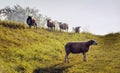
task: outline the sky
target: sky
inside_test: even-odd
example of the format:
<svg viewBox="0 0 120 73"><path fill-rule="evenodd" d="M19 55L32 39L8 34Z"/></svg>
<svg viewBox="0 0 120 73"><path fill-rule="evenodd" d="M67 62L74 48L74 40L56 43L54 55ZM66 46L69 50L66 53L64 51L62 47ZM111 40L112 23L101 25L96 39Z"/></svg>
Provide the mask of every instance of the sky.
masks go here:
<svg viewBox="0 0 120 73"><path fill-rule="evenodd" d="M120 32L120 0L0 0L0 9L1 9L7 6L13 7L14 5L18 4L23 7L27 7L28 6L32 8L38 9L41 14L46 15L54 20L56 20L60 22L63 22L68 23L70 30L69 30L70 32L73 27L81 26L81 31L88 31L94 34L98 35L102 35L115 32Z"/></svg>

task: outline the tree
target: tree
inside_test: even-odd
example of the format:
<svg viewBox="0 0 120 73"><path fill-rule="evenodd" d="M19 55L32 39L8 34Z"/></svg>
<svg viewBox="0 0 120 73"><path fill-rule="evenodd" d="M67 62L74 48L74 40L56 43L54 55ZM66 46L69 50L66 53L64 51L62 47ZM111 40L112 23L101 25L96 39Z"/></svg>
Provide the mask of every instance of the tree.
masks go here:
<svg viewBox="0 0 120 73"><path fill-rule="evenodd" d="M5 18L5 20L10 20L19 22L23 22L26 23L26 20L28 16L33 16L35 18L38 25L41 26L45 25L44 22L45 24L45 19L42 14L39 13L38 9L34 9L29 7L23 8L19 5L15 5L15 6L12 7L14 8L11 8L8 6L2 9L0 9L0 18L6 17Z"/></svg>

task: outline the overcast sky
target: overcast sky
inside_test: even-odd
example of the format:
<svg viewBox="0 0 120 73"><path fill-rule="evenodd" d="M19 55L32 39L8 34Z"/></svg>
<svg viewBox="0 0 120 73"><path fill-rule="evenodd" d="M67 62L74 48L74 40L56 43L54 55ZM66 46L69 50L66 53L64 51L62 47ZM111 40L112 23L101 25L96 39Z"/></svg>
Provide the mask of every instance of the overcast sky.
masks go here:
<svg viewBox="0 0 120 73"><path fill-rule="evenodd" d="M14 5L18 4L23 7L30 6L28 7L39 9L40 13L44 14L42 15L47 15L47 16L52 18L53 19L61 22L65 22L69 24L70 30L73 27L77 26L81 26L81 31L86 30L94 34L98 34L101 35L113 32L120 32L120 0L0 0L0 9L6 7L4 6L9 6L13 7Z"/></svg>

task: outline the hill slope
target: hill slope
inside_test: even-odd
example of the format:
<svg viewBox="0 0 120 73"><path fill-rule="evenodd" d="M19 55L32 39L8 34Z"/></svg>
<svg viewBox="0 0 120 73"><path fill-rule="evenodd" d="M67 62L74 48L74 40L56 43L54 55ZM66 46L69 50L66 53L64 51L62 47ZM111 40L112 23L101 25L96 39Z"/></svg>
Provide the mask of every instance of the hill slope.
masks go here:
<svg viewBox="0 0 120 73"><path fill-rule="evenodd" d="M120 33L110 34L103 36L101 36L93 35L89 33L81 33L79 34L55 31L56 32L51 31L47 29L37 28L39 29L29 29L25 26L20 23L17 23L5 21L0 21L0 73L120 73ZM87 62L83 62L82 58L82 54L76 54L78 55L72 54L71 53L69 57L71 62L71 63L68 64L64 63L64 57L65 53L64 50L64 46L67 42L72 41L86 41L90 39L93 39L97 41L98 43L98 45L96 46L92 46L87 54Z"/></svg>

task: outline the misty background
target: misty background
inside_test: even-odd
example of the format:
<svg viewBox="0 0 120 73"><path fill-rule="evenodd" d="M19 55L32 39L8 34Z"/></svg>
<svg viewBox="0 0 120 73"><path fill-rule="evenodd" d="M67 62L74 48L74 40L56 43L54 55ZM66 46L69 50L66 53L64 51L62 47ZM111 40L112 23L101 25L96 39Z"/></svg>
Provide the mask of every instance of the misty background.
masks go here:
<svg viewBox="0 0 120 73"><path fill-rule="evenodd" d="M37 12L43 15L43 17L50 17L51 19L56 21L68 23L70 28L69 31L72 31L72 28L77 26L81 26L81 31L88 31L94 34L104 35L105 34L113 32L120 32L120 0L0 0L0 9L5 8L7 6L13 7L13 6L18 4L24 8L27 7L40 10Z"/></svg>

